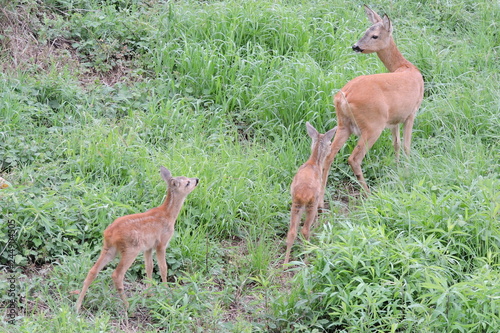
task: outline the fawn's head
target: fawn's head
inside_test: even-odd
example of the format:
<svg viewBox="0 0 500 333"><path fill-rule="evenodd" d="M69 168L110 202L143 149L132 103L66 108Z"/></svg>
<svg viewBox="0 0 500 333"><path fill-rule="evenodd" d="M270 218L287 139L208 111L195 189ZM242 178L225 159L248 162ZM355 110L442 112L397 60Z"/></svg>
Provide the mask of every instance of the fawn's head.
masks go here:
<svg viewBox="0 0 500 333"><path fill-rule="evenodd" d="M373 25L367 29L363 37L355 44L352 47L354 51L362 53L371 53L379 51L386 48L389 44L392 38L392 24L388 16L384 14L383 19L375 12L367 6L365 4L365 11L369 19Z"/></svg>
<svg viewBox="0 0 500 333"><path fill-rule="evenodd" d="M306 122L306 127L308 135L311 137L312 141L311 147L312 155L316 155L316 158L322 163L326 157L330 153L331 147L331 141L336 132L337 127L333 128L324 134L320 134L309 122Z"/></svg>
<svg viewBox="0 0 500 333"><path fill-rule="evenodd" d="M192 192L199 182L199 178L189 178L181 176L177 177L172 177L172 176L169 170L162 166L160 169L160 173L162 177L168 185L168 191L174 193L179 194L185 197L191 192Z"/></svg>

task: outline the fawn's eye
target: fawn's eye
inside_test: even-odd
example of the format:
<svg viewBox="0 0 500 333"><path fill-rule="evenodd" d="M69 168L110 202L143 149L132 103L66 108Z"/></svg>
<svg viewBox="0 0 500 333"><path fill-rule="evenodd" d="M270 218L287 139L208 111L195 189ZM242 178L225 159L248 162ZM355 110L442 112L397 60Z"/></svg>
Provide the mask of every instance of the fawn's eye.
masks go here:
<svg viewBox="0 0 500 333"><path fill-rule="evenodd" d="M378 35L374 35L373 34L372 39L378 39L379 36Z"/></svg>
<svg viewBox="0 0 500 333"><path fill-rule="evenodd" d="M190 181L188 181L186 185L187 188L190 184Z"/></svg>

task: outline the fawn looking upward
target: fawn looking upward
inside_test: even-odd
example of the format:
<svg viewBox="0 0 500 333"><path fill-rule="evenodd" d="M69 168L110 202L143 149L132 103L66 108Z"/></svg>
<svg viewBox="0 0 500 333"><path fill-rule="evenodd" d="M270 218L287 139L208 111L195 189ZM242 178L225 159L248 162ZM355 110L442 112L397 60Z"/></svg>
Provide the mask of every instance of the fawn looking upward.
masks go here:
<svg viewBox="0 0 500 333"><path fill-rule="evenodd" d="M348 161L359 182L367 193L370 192L363 175L361 168L361 164L366 153L378 139L385 127L391 129L396 160L399 160L400 141L399 124L403 122L404 142L404 148L406 155L410 153L411 134L415 116L423 98L424 86L423 78L418 68L404 58L396 46L392 36L393 26L387 14L382 18L375 12L365 5L365 12L373 25L367 29L363 37L352 47L354 51L362 53L376 53L390 73L385 73L359 76L350 81L335 95L334 100L338 124L338 130L331 146L331 151L325 162L324 174L323 179L324 183L320 206L323 205L323 198L329 170L334 158L351 134L361 136Z"/></svg>
<svg viewBox="0 0 500 333"><path fill-rule="evenodd" d="M139 253L144 252L146 275L151 281L153 268L152 251L155 249L162 282L166 282L167 274L167 266L165 256L166 249L174 233L175 222L186 197L198 184L198 178L172 177L170 171L161 166L160 172L162 177L168 186L166 198L163 204L146 212L119 217L104 230L104 244L98 260L90 270L85 280L76 305L77 313L80 309L84 298L89 286L103 267L107 264L118 254L122 257L112 275L114 284L127 309L128 303L124 290L123 282L125 273L130 267Z"/></svg>
<svg viewBox="0 0 500 333"><path fill-rule="evenodd" d="M305 239L309 240L310 233L310 229L317 216L320 197L323 184L323 167L325 159L330 151L331 140L335 134L336 128L330 130L324 134L319 134L317 130L307 121L306 126L308 135L312 138L311 153L310 157L299 169L293 179L291 186L292 206L291 211L290 224L286 242L287 247L284 264L288 263L292 246L297 236L297 231L300 220L305 209L306 217L303 227L301 231Z"/></svg>

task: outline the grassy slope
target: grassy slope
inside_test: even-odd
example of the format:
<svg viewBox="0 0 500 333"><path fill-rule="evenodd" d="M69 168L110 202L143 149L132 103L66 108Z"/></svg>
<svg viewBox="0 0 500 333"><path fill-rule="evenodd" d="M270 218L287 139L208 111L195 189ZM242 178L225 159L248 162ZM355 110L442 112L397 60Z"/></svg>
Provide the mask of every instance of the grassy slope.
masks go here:
<svg viewBox="0 0 500 333"><path fill-rule="evenodd" d="M35 270L19 270L17 293L25 297L19 304L18 331L47 331L49 322L54 331L192 331L313 330L437 332L497 332L500 315L497 303L500 296L499 159L499 6L492 1L382 2L372 5L378 12L387 12L394 21L396 42L404 54L421 69L426 81L425 98L415 124L412 155L396 167L389 134L385 132L364 161L364 172L375 193L365 200L350 195L358 188L345 161L356 141L350 140L333 165L328 189L331 208L310 244L297 246L293 256L302 262L305 249L309 265L299 265L295 275L278 270L288 223L289 198L288 187L296 168L307 158L309 145L304 126L306 119L323 131L335 126L331 95L353 76L386 71L376 56L355 55L348 49L368 25L360 4L341 1L153 2L115 1L103 7L93 0L68 1L48 0L39 8L33 0L10 4L2 11L1 55L5 70L0 75L0 174L15 186L2 192L0 247L5 248L8 236L7 221L16 222L16 266L37 265ZM108 268L94 282L84 304L89 311L78 317L73 312L75 297L69 292L78 289L100 248L102 230L117 216L145 210L162 201L165 189L157 170L163 164L175 174L200 177L201 184L187 199L177 227L177 233L167 253L172 281L168 286L154 285L153 297L143 297L143 265L140 258L126 275L134 316L125 323L119 300L115 299ZM3 265L11 259L5 250L0 256Z"/></svg>

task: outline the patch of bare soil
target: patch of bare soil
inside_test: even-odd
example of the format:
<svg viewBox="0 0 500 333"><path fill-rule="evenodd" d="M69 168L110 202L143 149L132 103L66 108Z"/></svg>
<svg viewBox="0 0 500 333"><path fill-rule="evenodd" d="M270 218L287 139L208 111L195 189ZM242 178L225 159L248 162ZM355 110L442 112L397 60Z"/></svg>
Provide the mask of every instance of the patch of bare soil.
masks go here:
<svg viewBox="0 0 500 333"><path fill-rule="evenodd" d="M9 61L4 61L1 65L3 71L7 72L31 70L35 69L41 71L48 70L50 66L62 67L67 66L75 71L79 66L78 58L75 50L72 49L70 41L60 38L55 39L50 43L41 43L38 41L34 26L40 26L40 19L35 15L31 13L31 10L21 6L17 6L15 10L9 10L5 8L0 8L0 33L3 37L0 43L2 53Z"/></svg>
<svg viewBox="0 0 500 333"><path fill-rule="evenodd" d="M265 292L264 287L255 281L247 279L243 276L239 276L240 286L235 290L233 300L224 310L222 321L228 323L235 323L242 320L249 322L260 321L265 325L271 306L271 299L276 293L283 294L289 293L291 289L291 280L297 271L285 269L282 265L282 259L272 262L271 266L268 271L270 286L273 290L269 290L269 295ZM226 258L227 264L237 266L245 265L249 254L247 240L236 237L230 240L222 242L223 248L227 249ZM282 239L276 239L273 248L284 250L284 244ZM226 288L224 278L219 281L219 287L221 291ZM280 253L276 251L276 257L280 257Z"/></svg>
<svg viewBox="0 0 500 333"><path fill-rule="evenodd" d="M111 86L126 79L131 70L121 62L114 66L111 70L104 72L82 66L82 62L77 50L72 46L76 41L67 39L63 37L57 37L49 41L40 41L36 32L42 25L43 16L51 18L55 15L48 12L43 12L43 8L33 8L18 6L14 9L0 8L0 56L4 61L0 62L0 70L6 73L14 73L18 71L33 73L47 72L51 70L67 70L76 75L83 86L98 82Z"/></svg>

